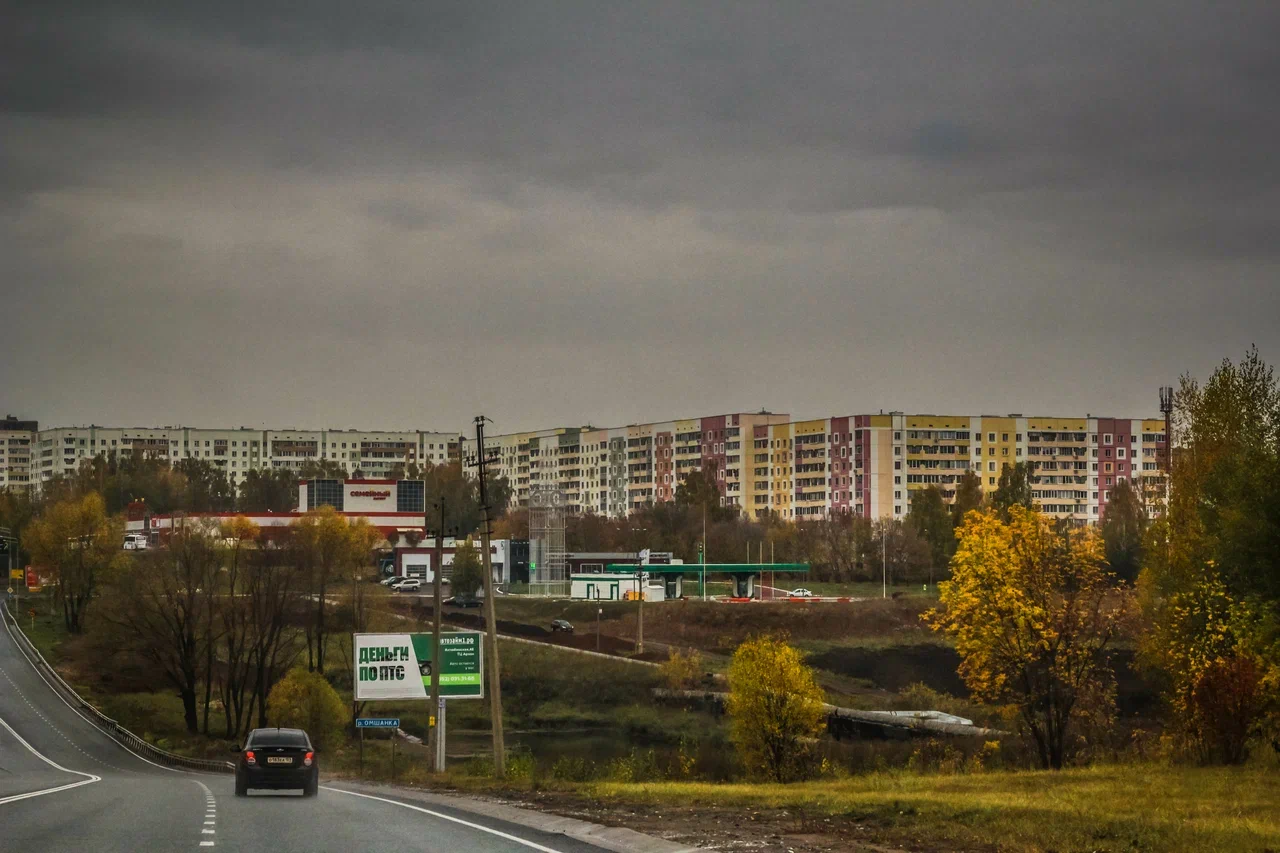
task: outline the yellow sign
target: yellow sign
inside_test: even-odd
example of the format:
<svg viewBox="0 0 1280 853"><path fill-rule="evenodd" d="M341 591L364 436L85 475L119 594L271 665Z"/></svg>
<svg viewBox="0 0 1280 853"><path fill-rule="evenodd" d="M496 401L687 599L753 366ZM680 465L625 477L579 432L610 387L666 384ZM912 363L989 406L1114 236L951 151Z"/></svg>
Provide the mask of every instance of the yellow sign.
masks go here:
<svg viewBox="0 0 1280 853"><path fill-rule="evenodd" d="M22 580L24 576L23 569L10 569L9 574L9 580Z"/></svg>

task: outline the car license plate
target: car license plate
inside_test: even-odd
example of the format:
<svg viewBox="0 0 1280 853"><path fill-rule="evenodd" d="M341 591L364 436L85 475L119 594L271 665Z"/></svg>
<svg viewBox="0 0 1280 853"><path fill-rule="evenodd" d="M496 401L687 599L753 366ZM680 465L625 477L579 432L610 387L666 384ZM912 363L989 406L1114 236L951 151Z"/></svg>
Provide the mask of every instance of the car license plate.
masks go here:
<svg viewBox="0 0 1280 853"><path fill-rule="evenodd" d="M271 756L267 757L267 764L292 764L292 758L287 756Z"/></svg>

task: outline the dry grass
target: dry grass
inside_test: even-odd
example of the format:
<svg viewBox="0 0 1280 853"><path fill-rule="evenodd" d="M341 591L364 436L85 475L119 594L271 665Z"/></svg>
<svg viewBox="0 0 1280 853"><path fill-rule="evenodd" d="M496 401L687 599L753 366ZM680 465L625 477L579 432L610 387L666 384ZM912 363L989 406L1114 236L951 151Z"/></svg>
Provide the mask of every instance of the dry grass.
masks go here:
<svg viewBox="0 0 1280 853"><path fill-rule="evenodd" d="M923 845L927 849L991 849L1021 853L1084 851L1190 851L1236 853L1280 850L1280 777L1274 767L1220 768L1172 768L1153 764L1075 769L1058 772L994 772L960 775L881 773L851 779L787 785L668 783L638 784L596 783L590 790L598 798L640 803L759 809L798 809L810 816L856 821L874 827L877 838Z"/></svg>

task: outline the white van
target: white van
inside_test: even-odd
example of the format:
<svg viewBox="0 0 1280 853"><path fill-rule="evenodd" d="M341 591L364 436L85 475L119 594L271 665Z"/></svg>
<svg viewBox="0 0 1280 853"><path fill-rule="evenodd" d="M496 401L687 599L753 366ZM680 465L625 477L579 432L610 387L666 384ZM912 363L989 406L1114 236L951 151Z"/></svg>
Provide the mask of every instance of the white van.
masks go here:
<svg viewBox="0 0 1280 853"><path fill-rule="evenodd" d="M148 547L148 537L144 534L126 534L124 538L123 547L124 550L146 550Z"/></svg>

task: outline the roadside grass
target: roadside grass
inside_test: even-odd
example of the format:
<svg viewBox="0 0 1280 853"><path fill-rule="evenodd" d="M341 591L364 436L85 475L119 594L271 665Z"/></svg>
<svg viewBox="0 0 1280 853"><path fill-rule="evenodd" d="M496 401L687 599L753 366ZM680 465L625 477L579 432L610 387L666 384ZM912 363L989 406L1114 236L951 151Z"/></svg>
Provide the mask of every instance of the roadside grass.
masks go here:
<svg viewBox="0 0 1280 853"><path fill-rule="evenodd" d="M808 816L851 819L877 828L877 839L919 844L1036 853L1052 851L1124 851L1230 853L1274 851L1280 843L1280 778L1274 767L1200 768L1148 765L1117 765L1049 772L992 772L953 776L899 773L879 773L837 781L818 781L791 785L755 784L651 783L642 784L596 783L587 788L592 796L608 801L679 806L699 805L743 809L800 809Z"/></svg>

